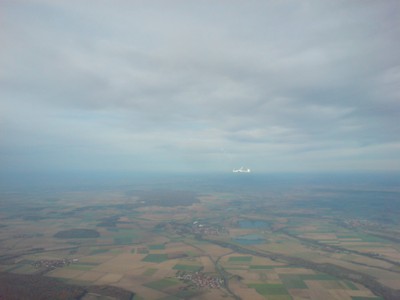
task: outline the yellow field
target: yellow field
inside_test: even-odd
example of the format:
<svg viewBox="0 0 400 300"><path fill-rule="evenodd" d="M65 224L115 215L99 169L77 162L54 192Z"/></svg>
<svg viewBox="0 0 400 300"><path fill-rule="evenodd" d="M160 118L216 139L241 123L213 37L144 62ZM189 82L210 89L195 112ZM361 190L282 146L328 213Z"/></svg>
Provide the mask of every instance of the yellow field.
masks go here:
<svg viewBox="0 0 400 300"><path fill-rule="evenodd" d="M123 274L117 273L108 273L106 274L95 281L95 284L110 284L117 283L123 276Z"/></svg>
<svg viewBox="0 0 400 300"><path fill-rule="evenodd" d="M313 233L306 233L308 234L304 234L301 236L309 239L320 240L336 240L337 238L338 237L334 234L329 234L323 233L325 234Z"/></svg>
<svg viewBox="0 0 400 300"><path fill-rule="evenodd" d="M163 297L167 297L168 295L164 293L157 290L152 289L142 285L142 283L135 281L128 277L123 277L118 283L113 285L126 289L134 292L145 299L162 299Z"/></svg>
<svg viewBox="0 0 400 300"><path fill-rule="evenodd" d="M266 298L261 295L258 293L257 293L255 289L247 287L248 286L237 281L230 283L230 285L231 289L239 296L243 299L261 300L265 300Z"/></svg>
<svg viewBox="0 0 400 300"><path fill-rule="evenodd" d="M311 298L316 300L321 299L328 299L337 300L346 299L351 300L351 296L366 297L371 297L375 296L367 289L359 290L353 290L334 288L329 289L329 284L323 281L319 281L307 280L305 282L310 289Z"/></svg>
<svg viewBox="0 0 400 300"><path fill-rule="evenodd" d="M130 274L133 269L141 268L146 264L141 261L144 255L133 255L130 253L122 253L112 258L97 266L92 269L93 271L104 272L118 273L125 274Z"/></svg>
<svg viewBox="0 0 400 300"><path fill-rule="evenodd" d="M314 271L310 269L298 268L275 268L274 271L278 274L315 274L315 272Z"/></svg>
<svg viewBox="0 0 400 300"><path fill-rule="evenodd" d="M101 277L103 277L106 273L99 272L95 271L87 271L82 274L77 276L75 279L83 281L95 282L97 280Z"/></svg>
<svg viewBox="0 0 400 300"><path fill-rule="evenodd" d="M84 271L76 270L60 268L61 269L56 269L48 273L47 276L55 277L59 277L64 278L73 279L84 274L86 272Z"/></svg>
<svg viewBox="0 0 400 300"><path fill-rule="evenodd" d="M197 244L199 245L195 245L203 251L202 253L206 253L210 255L213 259L217 259L219 257L227 254L233 252L229 249L225 248L215 245L211 244Z"/></svg>
<svg viewBox="0 0 400 300"><path fill-rule="evenodd" d="M389 286L394 289L397 289L400 285L400 279L387 279L385 280L381 280L380 282L385 285Z"/></svg>
<svg viewBox="0 0 400 300"><path fill-rule="evenodd" d="M200 262L204 269L202 270L206 273L210 272L215 272L215 268L214 264L211 260L210 257L206 256L202 256L200 257L199 258Z"/></svg>

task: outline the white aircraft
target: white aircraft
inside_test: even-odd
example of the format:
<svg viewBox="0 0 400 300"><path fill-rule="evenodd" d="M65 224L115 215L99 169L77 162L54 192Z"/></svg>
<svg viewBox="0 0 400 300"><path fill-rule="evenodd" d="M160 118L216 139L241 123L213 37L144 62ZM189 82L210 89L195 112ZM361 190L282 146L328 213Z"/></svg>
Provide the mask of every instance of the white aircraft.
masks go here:
<svg viewBox="0 0 400 300"><path fill-rule="evenodd" d="M249 173L252 171L248 168L241 167L240 169L233 169L233 173Z"/></svg>

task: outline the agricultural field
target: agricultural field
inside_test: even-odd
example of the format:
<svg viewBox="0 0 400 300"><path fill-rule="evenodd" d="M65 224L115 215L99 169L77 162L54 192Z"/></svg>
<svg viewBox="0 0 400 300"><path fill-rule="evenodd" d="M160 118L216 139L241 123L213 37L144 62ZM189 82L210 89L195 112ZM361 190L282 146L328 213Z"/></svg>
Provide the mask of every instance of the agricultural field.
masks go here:
<svg viewBox="0 0 400 300"><path fill-rule="evenodd" d="M293 200L293 194L284 195L279 201L267 193L214 192L205 190L200 193L177 190L138 190L121 191L79 191L61 192L51 198L47 194L8 195L8 200L1 204L0 259L0 271L15 276L34 276L76 286L108 286L122 289L131 293L133 299L261 299L276 300L299 299L336 299L359 300L396 299L400 292L400 242L395 232L400 224L386 225L359 215L341 214L325 203L320 206ZM87 299L95 296L88 292Z"/></svg>

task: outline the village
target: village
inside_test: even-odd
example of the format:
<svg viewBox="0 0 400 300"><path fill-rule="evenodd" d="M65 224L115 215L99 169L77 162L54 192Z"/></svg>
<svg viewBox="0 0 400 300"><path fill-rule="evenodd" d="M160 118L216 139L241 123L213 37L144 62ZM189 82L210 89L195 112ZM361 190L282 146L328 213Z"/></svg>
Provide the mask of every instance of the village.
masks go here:
<svg viewBox="0 0 400 300"><path fill-rule="evenodd" d="M376 222L365 219L353 218L351 219L346 219L342 221L343 226L347 228L368 227L369 228L380 228L382 225Z"/></svg>
<svg viewBox="0 0 400 300"><path fill-rule="evenodd" d="M48 271L63 267L79 261L78 259L74 258L72 259L68 258L65 258L61 259L44 259L33 262L32 264L34 268Z"/></svg>
<svg viewBox="0 0 400 300"><path fill-rule="evenodd" d="M195 287L200 288L220 288L222 287L224 283L222 278L218 277L209 276L202 272L192 272L178 271L176 277L177 275L177 278L183 281L188 281L192 283Z"/></svg>

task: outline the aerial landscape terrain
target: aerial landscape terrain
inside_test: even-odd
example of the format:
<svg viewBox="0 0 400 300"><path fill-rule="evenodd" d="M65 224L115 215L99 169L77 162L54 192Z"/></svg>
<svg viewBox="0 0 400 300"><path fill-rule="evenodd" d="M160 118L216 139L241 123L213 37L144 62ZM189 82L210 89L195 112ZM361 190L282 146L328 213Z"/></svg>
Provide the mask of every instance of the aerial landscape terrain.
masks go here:
<svg viewBox="0 0 400 300"><path fill-rule="evenodd" d="M377 299L400 299L400 207L398 186L384 182L385 178L352 180L350 175L346 184L328 176L303 180L298 176L280 177L255 174L228 175L157 177L122 186L78 186L71 188L32 189L28 192L4 190L1 195L0 271L1 269L0 294L5 299L28 299L25 290L15 287L34 285L40 299L54 299L48 286L54 287L58 299L326 299L372 300Z"/></svg>
<svg viewBox="0 0 400 300"><path fill-rule="evenodd" d="M84 0L0 0L0 300L400 300L400 0Z"/></svg>

